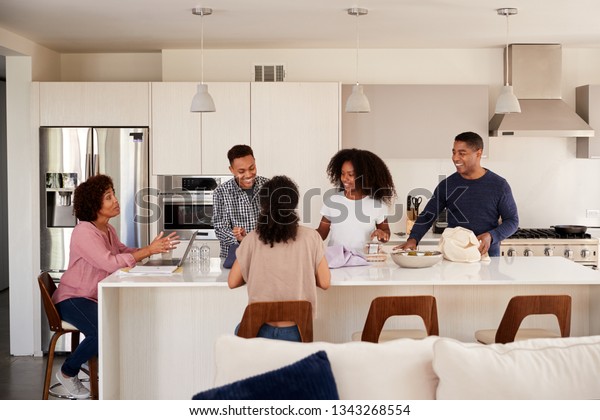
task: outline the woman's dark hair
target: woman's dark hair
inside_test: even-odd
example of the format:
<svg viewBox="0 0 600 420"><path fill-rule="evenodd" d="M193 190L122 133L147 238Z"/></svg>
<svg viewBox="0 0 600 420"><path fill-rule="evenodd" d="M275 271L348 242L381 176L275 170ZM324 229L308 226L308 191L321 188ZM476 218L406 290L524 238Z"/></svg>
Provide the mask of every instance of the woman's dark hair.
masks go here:
<svg viewBox="0 0 600 420"><path fill-rule="evenodd" d="M396 195L394 183L390 172L383 160L373 153L369 151L352 148L353 149L342 149L332 157L327 167L327 174L331 183L343 190L343 186L341 180L342 167L345 162L351 162L354 169L355 177L356 189L360 189L363 193L376 200L384 201L389 206Z"/></svg>
<svg viewBox="0 0 600 420"><path fill-rule="evenodd" d="M273 247L275 243L287 242L289 240L295 240L298 228L299 218L296 210L299 200L299 191L297 185L289 178L285 176L275 176L264 184L259 192L260 196L260 212L257 221L256 230L260 240L264 243Z"/></svg>
<svg viewBox="0 0 600 420"><path fill-rule="evenodd" d="M98 211L102 208L103 201L103 197L107 190L114 189L113 181L108 175L96 175L89 178L77 187L74 194L73 204L75 216L81 221L86 221L91 222L96 220Z"/></svg>

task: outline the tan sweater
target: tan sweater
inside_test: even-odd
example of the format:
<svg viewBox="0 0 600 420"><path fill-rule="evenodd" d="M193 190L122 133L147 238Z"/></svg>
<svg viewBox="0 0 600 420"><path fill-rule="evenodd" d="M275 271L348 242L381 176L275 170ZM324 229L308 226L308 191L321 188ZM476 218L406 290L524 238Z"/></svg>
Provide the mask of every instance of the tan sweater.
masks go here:
<svg viewBox="0 0 600 420"><path fill-rule="evenodd" d="M313 229L307 227L299 226L296 240L285 243L275 243L273 248L261 241L255 231L250 232L241 243L236 253L236 257L241 269L243 278L247 284L249 303L265 301L306 300L311 302L313 310L313 317L316 317L316 274L317 266L324 256L324 246L320 235Z"/></svg>

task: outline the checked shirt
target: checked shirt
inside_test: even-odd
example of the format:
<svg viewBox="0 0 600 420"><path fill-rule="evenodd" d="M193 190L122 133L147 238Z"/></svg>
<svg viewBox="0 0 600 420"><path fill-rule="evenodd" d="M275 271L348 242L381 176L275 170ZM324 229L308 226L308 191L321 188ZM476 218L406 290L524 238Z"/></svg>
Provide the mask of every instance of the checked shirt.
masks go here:
<svg viewBox="0 0 600 420"><path fill-rule="evenodd" d="M219 186L214 192L213 217L213 224L215 229L215 233L220 242L220 257L225 258L231 244L238 243L232 232L233 227L244 227L248 233L255 229L259 210L259 190L269 179L256 175L251 201L246 192L240 188L235 179L232 179Z"/></svg>

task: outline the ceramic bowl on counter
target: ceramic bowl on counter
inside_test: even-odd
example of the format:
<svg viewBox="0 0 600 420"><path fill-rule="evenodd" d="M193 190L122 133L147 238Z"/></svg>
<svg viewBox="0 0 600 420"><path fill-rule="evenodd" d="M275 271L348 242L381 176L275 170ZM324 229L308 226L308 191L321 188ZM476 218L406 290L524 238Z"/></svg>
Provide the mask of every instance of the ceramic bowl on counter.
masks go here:
<svg viewBox="0 0 600 420"><path fill-rule="evenodd" d="M423 268L433 266L442 260L444 255L439 251L394 251L391 255L394 262L398 265L405 268Z"/></svg>

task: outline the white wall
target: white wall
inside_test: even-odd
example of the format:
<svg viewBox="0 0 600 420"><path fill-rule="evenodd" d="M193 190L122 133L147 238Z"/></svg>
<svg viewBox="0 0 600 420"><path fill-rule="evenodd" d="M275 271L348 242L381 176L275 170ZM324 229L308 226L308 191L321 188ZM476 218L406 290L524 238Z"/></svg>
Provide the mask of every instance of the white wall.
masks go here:
<svg viewBox="0 0 600 420"><path fill-rule="evenodd" d="M29 40L4 29L0 27L0 54L8 56L27 56L32 58L32 65L28 76L37 81L44 81L59 80L60 76L60 54L36 44Z"/></svg>
<svg viewBox="0 0 600 420"><path fill-rule="evenodd" d="M40 303L36 279L39 268L39 223L37 215L38 189L38 154L37 137L31 125L31 108L36 105L31 101L30 91L31 86L32 62L31 57L6 57L7 88L7 172L9 231L9 260L10 286L9 290L10 310L10 329L11 333L10 352L15 355L32 355L40 346Z"/></svg>
<svg viewBox="0 0 600 420"><path fill-rule="evenodd" d="M118 54L61 54L61 81L100 81L104 82L125 81L161 81L162 77L161 72L162 59L160 53L141 53L131 54L122 53Z"/></svg>

